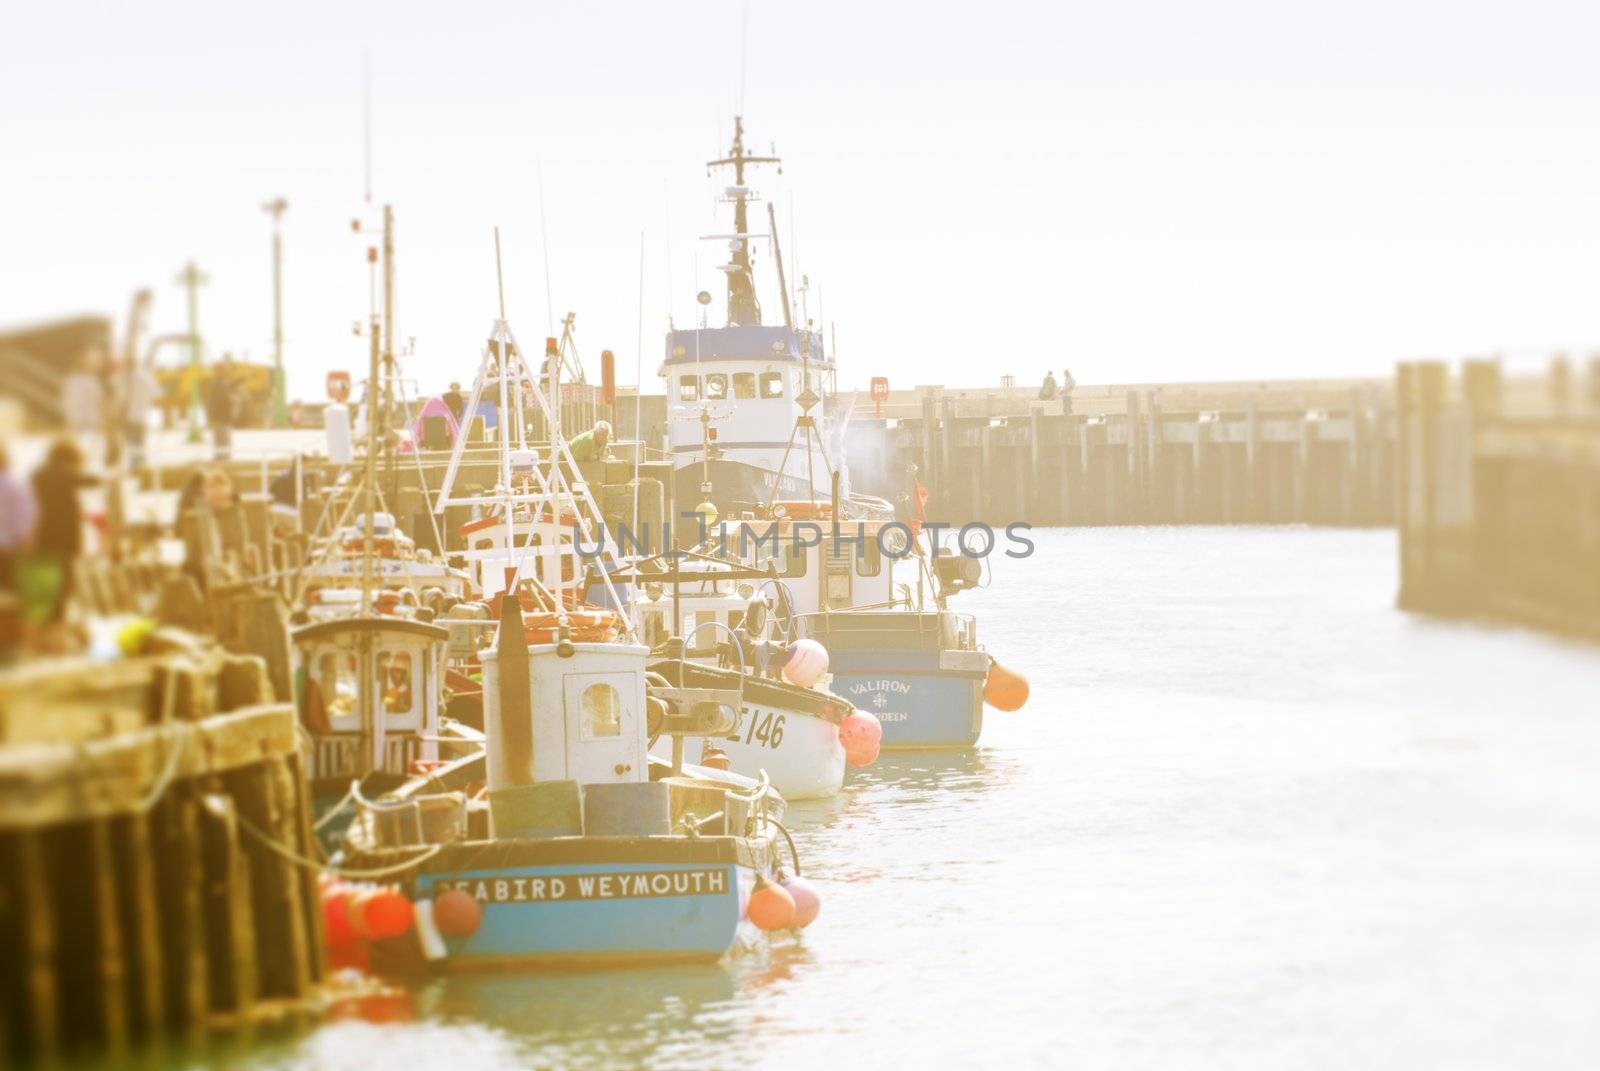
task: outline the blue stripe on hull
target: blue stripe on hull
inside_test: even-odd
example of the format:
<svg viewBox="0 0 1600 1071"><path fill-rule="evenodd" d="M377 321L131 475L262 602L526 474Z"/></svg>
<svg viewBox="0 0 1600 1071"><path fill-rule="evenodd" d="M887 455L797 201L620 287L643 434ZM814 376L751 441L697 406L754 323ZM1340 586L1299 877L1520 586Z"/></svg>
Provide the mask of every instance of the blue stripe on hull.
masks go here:
<svg viewBox="0 0 1600 1071"><path fill-rule="evenodd" d="M731 864L595 863L490 869L447 874L421 874L417 880L419 895L430 896L440 882L461 887L478 899L483 908L482 922L470 937L449 939L448 967L717 960L732 946L742 913L739 868Z"/></svg>
<svg viewBox="0 0 1600 1071"><path fill-rule="evenodd" d="M982 729L982 679L972 675L935 670L908 671L904 668L908 651L839 651L830 688L859 708L876 716L883 725L883 748L971 747L977 742Z"/></svg>

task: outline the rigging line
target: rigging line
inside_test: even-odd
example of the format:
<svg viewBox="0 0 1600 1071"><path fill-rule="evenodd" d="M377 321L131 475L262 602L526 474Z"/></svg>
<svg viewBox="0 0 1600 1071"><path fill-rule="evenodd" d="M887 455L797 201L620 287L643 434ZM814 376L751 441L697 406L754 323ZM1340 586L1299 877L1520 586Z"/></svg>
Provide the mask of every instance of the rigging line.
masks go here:
<svg viewBox="0 0 1600 1071"><path fill-rule="evenodd" d="M426 474L421 461L421 443L413 436L411 453L418 476L420 490L423 492L424 501L428 499ZM444 556L446 547L438 518L430 508L428 514L431 528L435 541L435 545L440 548L440 555ZM402 410L408 410L412 400L408 395L404 379L398 375L399 363L397 358L395 363L396 367L395 380Z"/></svg>
<svg viewBox="0 0 1600 1071"><path fill-rule="evenodd" d="M635 424L634 433L639 442L635 448L631 523L633 538L638 539L639 523L640 467L645 446L642 424L642 378L643 358L642 345L644 310L645 268L646 249L645 232L641 229L640 246L639 300L636 340L636 359ZM637 615L637 599L640 585L636 583L631 586L631 601L633 605L633 612Z"/></svg>
<svg viewBox="0 0 1600 1071"><path fill-rule="evenodd" d="M747 61L748 55L748 37L749 7L748 0L741 5L741 39L740 62L739 105L739 114L743 116L745 109Z"/></svg>
<svg viewBox="0 0 1600 1071"><path fill-rule="evenodd" d="M542 169L542 158L536 160L541 234L547 304L547 336L554 337L553 299L552 295L549 253L549 242L546 221L545 196Z"/></svg>
<svg viewBox="0 0 1600 1071"><path fill-rule="evenodd" d="M370 206L372 199L372 66L370 48L364 55L363 120L364 184L364 199L366 204Z"/></svg>

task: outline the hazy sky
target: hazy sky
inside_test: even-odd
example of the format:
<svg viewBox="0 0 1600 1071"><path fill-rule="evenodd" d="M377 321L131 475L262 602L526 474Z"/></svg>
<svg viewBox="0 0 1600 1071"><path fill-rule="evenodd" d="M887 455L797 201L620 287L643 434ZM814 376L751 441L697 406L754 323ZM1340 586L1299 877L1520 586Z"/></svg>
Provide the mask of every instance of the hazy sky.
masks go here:
<svg viewBox="0 0 1600 1071"><path fill-rule="evenodd" d="M1387 373L1396 358L1509 351L1528 354L1600 343L1600 6L1592 4L821 3L750 3L745 113L754 142L785 156L785 175L761 180L777 196L786 257L812 280L811 313L835 324L846 383L982 385L1069 365L1081 382ZM287 352L294 394L320 395L323 369L360 367L365 346L350 330L367 312L366 242L348 230L362 205L362 57L373 57L374 203L393 202L399 221L400 336L417 339L411 371L430 386L469 375L495 310L492 226L502 226L511 322L525 341L546 331L537 172L542 162L555 312L574 310L586 358L610 346L633 381L641 232L645 232L644 374L652 389L669 311L686 325L726 248L696 238L725 229L702 163L723 150L739 100L740 3L429 5L22 4L5 0L0 103L0 326L91 310L121 316L134 287L155 287L155 330L181 330L185 308L173 276L190 256L211 276L200 310L209 347L266 355L270 337L269 197L287 197ZM757 266L769 318L780 316L769 256Z"/></svg>

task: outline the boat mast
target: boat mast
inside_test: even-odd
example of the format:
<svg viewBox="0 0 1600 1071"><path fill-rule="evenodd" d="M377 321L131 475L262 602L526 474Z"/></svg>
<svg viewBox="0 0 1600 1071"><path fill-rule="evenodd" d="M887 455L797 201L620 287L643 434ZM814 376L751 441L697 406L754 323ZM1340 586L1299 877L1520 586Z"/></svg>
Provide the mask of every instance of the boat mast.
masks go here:
<svg viewBox="0 0 1600 1071"><path fill-rule="evenodd" d="M746 153L743 142L742 116L736 116L734 138L728 157L708 162L707 168L733 167L735 184L729 191L734 204L734 233L732 262L724 268L727 275L728 297L728 326L753 326L761 324L761 313L755 290L749 251L748 204L749 192L745 184L745 167L758 164L778 164L781 173L781 159L775 156L756 156Z"/></svg>

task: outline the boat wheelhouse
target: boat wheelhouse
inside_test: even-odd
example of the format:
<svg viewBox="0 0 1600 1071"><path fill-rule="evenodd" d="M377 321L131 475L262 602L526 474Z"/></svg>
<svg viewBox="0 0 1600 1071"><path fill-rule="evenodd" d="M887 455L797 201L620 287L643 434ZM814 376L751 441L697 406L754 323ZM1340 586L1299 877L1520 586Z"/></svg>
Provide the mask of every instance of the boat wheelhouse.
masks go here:
<svg viewBox="0 0 1600 1071"><path fill-rule="evenodd" d="M440 712L447 630L434 624L398 617L372 615L341 617L300 626L291 633L302 671L301 719L313 738L312 785L317 796L342 795L353 782L377 773L392 786L415 772L415 764L439 760ZM363 687L373 689L374 695L363 695Z"/></svg>

